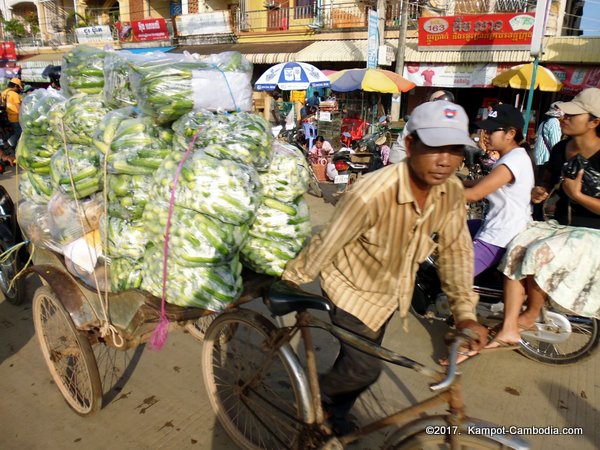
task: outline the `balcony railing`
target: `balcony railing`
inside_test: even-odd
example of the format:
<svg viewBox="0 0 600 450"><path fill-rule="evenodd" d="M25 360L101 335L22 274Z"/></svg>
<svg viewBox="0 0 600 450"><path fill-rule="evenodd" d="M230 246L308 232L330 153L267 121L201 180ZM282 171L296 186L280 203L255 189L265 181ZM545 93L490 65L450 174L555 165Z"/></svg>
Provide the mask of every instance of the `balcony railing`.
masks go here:
<svg viewBox="0 0 600 450"><path fill-rule="evenodd" d="M368 25L368 13L372 7L368 5L358 5L354 3L336 3L321 7L307 6L279 7L276 3L271 9L250 11L237 10L235 16L235 28L238 33L301 30L308 28L320 31L338 31L352 29L366 29ZM387 5L386 12L386 29L400 28L401 23L401 7L399 3ZM416 29L419 12L418 4L411 2L409 8L408 29Z"/></svg>

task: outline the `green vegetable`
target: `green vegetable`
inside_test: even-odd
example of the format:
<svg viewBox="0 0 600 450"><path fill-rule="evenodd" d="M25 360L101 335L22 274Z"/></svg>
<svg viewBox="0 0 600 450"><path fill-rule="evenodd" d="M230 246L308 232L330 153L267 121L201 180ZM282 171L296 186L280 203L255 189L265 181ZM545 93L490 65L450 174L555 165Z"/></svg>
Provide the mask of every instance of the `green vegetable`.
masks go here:
<svg viewBox="0 0 600 450"><path fill-rule="evenodd" d="M248 223L253 219L260 197L258 177L254 168L246 166L227 160L220 160L198 153L191 153L185 162L175 190L175 204L210 216L224 222L236 225ZM172 153L164 161L154 175L153 194L163 202L169 202L171 197L171 186L174 180L177 167L183 155L179 153Z"/></svg>
<svg viewBox="0 0 600 450"><path fill-rule="evenodd" d="M170 256L168 260L168 276L166 282L166 296L167 302L183 306L191 306L216 311L220 311L238 298L242 290L241 265L237 256L230 261L222 264L191 267L181 266L174 257ZM163 247L150 246L147 250L143 262L144 266L143 273L142 288L157 296L162 296L163 282Z"/></svg>
<svg viewBox="0 0 600 450"><path fill-rule="evenodd" d="M62 91L69 97L73 96L80 93L93 94L100 94L104 85L104 63L105 51L96 48L84 45L79 45L63 55L63 60L61 76L61 83Z"/></svg>
<svg viewBox="0 0 600 450"><path fill-rule="evenodd" d="M229 159L244 164L254 165L259 170L266 170L269 166L273 155L272 142L272 136L270 124L262 117L256 114L249 113L217 114L206 112L187 113L173 124L175 135L176 148L181 151L186 151L195 135L198 134L194 144L194 149L201 149L206 154L219 159Z"/></svg>

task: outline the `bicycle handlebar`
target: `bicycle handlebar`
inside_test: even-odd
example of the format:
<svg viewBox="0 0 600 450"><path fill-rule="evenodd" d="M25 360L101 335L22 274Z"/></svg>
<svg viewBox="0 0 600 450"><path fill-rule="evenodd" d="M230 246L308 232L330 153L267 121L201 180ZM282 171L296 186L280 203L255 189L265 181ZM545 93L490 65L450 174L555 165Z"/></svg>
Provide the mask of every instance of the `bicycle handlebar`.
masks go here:
<svg viewBox="0 0 600 450"><path fill-rule="evenodd" d="M429 386L431 390L436 391L447 389L455 380L457 373L457 361L460 348L465 344L478 338L477 334L473 331L469 329L465 329L455 335L449 350L448 367L446 374L446 378L438 383Z"/></svg>

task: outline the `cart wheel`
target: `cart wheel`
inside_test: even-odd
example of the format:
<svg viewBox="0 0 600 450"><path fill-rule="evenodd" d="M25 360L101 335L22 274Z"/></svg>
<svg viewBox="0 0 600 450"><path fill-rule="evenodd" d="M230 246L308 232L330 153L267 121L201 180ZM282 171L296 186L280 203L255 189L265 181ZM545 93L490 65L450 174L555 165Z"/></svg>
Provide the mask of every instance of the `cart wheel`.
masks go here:
<svg viewBox="0 0 600 450"><path fill-rule="evenodd" d="M43 286L36 290L33 300L33 317L36 332L44 358L54 381L68 404L78 414L84 416L92 415L101 407L102 399L102 387L95 358L88 340L74 325L70 316L54 292L49 287Z"/></svg>
<svg viewBox="0 0 600 450"><path fill-rule="evenodd" d="M196 321L185 324L185 330L189 332L191 336L200 342L203 342L206 331L208 328L218 315L218 313L214 313L209 315L203 316L197 319Z"/></svg>

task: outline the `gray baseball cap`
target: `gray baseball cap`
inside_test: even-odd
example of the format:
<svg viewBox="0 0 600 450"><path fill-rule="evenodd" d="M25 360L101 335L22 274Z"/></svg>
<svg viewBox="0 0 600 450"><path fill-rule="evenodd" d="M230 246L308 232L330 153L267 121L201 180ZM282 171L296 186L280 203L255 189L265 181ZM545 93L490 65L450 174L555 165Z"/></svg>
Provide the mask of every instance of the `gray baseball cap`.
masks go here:
<svg viewBox="0 0 600 450"><path fill-rule="evenodd" d="M408 133L416 132L422 142L429 147L437 147L451 145L477 146L469 137L468 125L469 121L466 113L462 107L456 104L442 100L422 104L414 109L406 126Z"/></svg>

